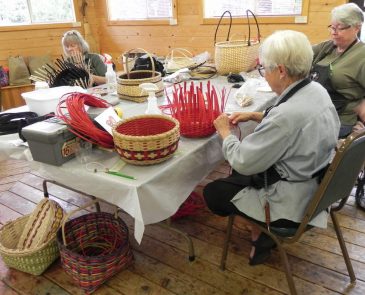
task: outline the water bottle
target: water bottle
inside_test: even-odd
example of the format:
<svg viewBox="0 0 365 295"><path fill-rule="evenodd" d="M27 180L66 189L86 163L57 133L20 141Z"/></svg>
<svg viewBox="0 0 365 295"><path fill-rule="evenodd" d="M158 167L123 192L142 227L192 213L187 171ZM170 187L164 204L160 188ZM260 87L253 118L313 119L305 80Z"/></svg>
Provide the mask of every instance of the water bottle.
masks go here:
<svg viewBox="0 0 365 295"><path fill-rule="evenodd" d="M113 69L113 65L110 61L108 64L107 62L107 71L105 75L106 79L107 89L108 94L111 94L116 93L117 87L117 81L116 74Z"/></svg>

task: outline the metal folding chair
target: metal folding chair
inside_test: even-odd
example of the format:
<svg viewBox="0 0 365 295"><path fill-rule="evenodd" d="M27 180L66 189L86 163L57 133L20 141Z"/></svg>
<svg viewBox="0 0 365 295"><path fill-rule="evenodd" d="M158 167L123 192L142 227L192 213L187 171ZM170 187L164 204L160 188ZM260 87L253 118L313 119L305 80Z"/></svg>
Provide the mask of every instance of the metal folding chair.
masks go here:
<svg viewBox="0 0 365 295"><path fill-rule="evenodd" d="M303 233L311 228L308 224L317 214L330 207L330 213L333 223L352 284L356 279L339 224L336 214L345 204L350 194L365 160L365 130L350 134L338 149L320 185L306 209L303 219L298 228L280 228L270 227L270 230L261 224L255 223L260 229L274 240L280 253L291 295L297 294L286 252L282 244L288 243L288 244L297 242L301 237ZM220 265L221 269L225 269L229 241L231 236L234 219L234 214L228 218L227 232ZM254 223L249 219L248 222Z"/></svg>

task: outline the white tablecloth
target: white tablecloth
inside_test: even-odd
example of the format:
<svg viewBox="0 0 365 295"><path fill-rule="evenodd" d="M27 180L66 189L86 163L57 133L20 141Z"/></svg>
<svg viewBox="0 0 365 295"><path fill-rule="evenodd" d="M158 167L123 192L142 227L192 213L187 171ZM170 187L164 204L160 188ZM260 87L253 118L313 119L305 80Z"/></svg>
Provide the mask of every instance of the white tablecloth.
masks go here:
<svg viewBox="0 0 365 295"><path fill-rule="evenodd" d="M95 173L89 168L94 164L80 164L77 159L73 159L58 167L38 162L32 160L32 167L41 173L46 178L55 180L71 187L102 199L123 209L135 219L135 238L140 243L142 239L145 225L159 222L173 215L194 189L213 169L223 161L223 156L221 150L221 141L216 133L208 138L196 139L180 138L178 150L172 158L160 164L148 166L135 166L127 164L119 171L125 174L134 176L136 180L128 179L100 172ZM274 93L258 93L250 107L240 108L232 98L236 90L232 89L225 112L242 111L254 111L263 110L274 102ZM30 151L25 147L16 147L10 142L18 136L14 134L0 137L0 160L9 157L31 160ZM94 150L88 162L98 162L109 168L121 161L116 153L98 150ZM122 101L120 105L123 109L124 117L145 113L146 103L139 104L132 102ZM230 88L225 77L219 77L212 80L212 84L220 88L224 86ZM240 125L243 135L252 132L255 125L252 121ZM166 103L165 98L158 98L160 105Z"/></svg>

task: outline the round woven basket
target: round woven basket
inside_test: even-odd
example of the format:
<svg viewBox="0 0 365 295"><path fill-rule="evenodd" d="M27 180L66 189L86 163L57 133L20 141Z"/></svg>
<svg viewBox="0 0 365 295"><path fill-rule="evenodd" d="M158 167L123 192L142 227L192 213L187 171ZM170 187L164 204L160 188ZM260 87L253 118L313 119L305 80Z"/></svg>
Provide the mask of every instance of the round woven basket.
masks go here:
<svg viewBox="0 0 365 295"><path fill-rule="evenodd" d="M118 123L113 129L113 137L116 150L122 159L128 163L138 165L149 165L162 162L170 158L177 149L180 135L180 127L179 123L176 119L163 115L139 115L124 120Z"/></svg>
<svg viewBox="0 0 365 295"><path fill-rule="evenodd" d="M26 215L5 224L0 230L0 254L5 264L9 267L28 273L35 275L40 275L49 267L52 262L58 258L59 254L56 238L57 231L61 226L64 215L64 211L56 202L49 200L53 205L52 213L47 216L52 220L43 220L35 219L32 214ZM20 240L29 227L29 223L35 223L35 228L39 222L44 222L48 225L46 229L40 226L38 231L44 231L42 232L38 232L32 227L32 237L39 234L43 240L37 240L35 244L28 244L26 248L19 248L19 241L23 246L23 242Z"/></svg>
<svg viewBox="0 0 365 295"><path fill-rule="evenodd" d="M148 94L141 89L139 85L143 83L151 83L156 84L159 90L154 94L158 97L163 95L164 86L163 85L162 78L160 73L156 71L149 71L145 70L143 71L135 71L127 73L120 75L117 79L117 91L119 98L129 100L136 102L144 102L147 100Z"/></svg>
<svg viewBox="0 0 365 295"><path fill-rule="evenodd" d="M144 102L147 100L148 94L139 87L140 84L145 83L151 83L156 84L159 90L155 93L156 97L162 96L163 94L164 86L162 81L162 77L161 73L155 70L155 64L151 54L145 50L141 48L132 49L125 53L126 59L135 54L135 50L141 51L149 56L151 63L151 70L144 70L130 71L129 63L128 62L124 64L126 73L120 75L117 79L117 91L119 98L129 100L136 102Z"/></svg>
<svg viewBox="0 0 365 295"><path fill-rule="evenodd" d="M133 254L129 242L129 233L128 228L124 221L115 214L103 212L94 212L74 218L63 223L57 235L57 242L60 250L61 262L63 268L72 278L78 286L88 294L92 293L106 281L120 271L130 266L133 262ZM74 213L81 210L81 208L69 213L64 222Z"/></svg>

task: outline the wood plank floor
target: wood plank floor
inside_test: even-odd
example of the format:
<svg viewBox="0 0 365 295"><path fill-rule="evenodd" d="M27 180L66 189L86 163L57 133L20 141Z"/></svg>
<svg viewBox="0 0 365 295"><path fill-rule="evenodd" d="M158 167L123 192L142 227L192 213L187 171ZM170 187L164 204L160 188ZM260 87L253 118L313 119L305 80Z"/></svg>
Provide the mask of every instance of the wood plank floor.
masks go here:
<svg viewBox="0 0 365 295"><path fill-rule="evenodd" d="M131 240L135 258L133 266L115 276L94 293L95 295L172 294L201 295L222 294L231 295L288 294L287 284L277 250L273 251L272 257L263 265L252 267L248 265L248 256L250 248L250 235L247 227L240 219L236 220L225 272L218 269L226 224L226 218L216 217L206 210L197 216L184 218L174 222L174 226L192 235L197 257L194 262L189 262L186 242L182 236L164 227L156 225L147 226L141 245L137 244L131 235ZM295 277L295 281L299 294L365 294L365 213L356 207L352 196L339 216L340 222L357 277L356 285L350 284L343 258L332 225L325 230L316 229L307 233L299 243L287 247L291 266ZM14 160L0 161L0 227L8 221L31 212L37 203L43 198L42 179L35 171L31 171L26 162ZM85 294L73 284L72 280L62 269L58 260L41 276L34 276L10 269L0 260L0 295L48 295ZM49 190L52 199L56 199L67 212L84 204L90 199L56 186L50 185ZM228 173L228 166L222 165L196 188L196 192L201 192L202 187L211 180L224 176ZM133 233L133 220L126 214L122 214L123 218ZM113 210L109 204L102 204L102 209L108 211Z"/></svg>

